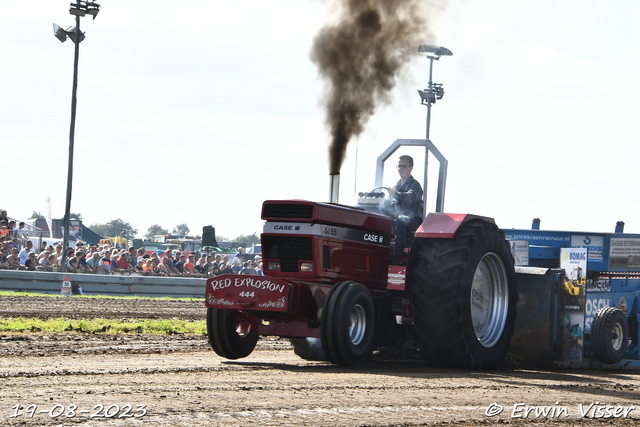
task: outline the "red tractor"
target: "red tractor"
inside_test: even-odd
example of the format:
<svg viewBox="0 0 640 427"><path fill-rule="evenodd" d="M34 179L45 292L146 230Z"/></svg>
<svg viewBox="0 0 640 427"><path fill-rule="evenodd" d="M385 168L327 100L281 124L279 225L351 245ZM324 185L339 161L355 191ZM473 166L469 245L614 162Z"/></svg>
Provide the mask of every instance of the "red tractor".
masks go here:
<svg viewBox="0 0 640 427"><path fill-rule="evenodd" d="M270 201L263 202L262 219L266 221L262 235L264 276L225 275L209 279L206 285L207 325L210 345L219 356L230 359L246 358L253 350L261 334L290 338L297 355L307 359L325 359L342 366L354 365L366 359L374 349L398 346L406 340L413 340L426 361L435 365L471 368L495 368L501 363L508 350L514 330L517 297L516 280L511 252L504 234L490 218L464 214L430 213L414 234L405 266L389 264L393 243L393 223L390 217L356 207L298 200Z"/></svg>

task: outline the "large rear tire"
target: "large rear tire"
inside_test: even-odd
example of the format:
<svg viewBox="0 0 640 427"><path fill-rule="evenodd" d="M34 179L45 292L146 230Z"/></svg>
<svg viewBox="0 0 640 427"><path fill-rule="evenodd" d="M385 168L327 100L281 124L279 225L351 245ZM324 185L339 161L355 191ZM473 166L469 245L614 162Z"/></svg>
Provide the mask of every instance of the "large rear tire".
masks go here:
<svg viewBox="0 0 640 427"><path fill-rule="evenodd" d="M250 355L256 346L259 336L257 332L257 323L256 318L248 314L235 310L207 308L207 331L210 345L216 354L227 359L238 359L246 357Z"/></svg>
<svg viewBox="0 0 640 427"><path fill-rule="evenodd" d="M327 295L323 309L321 323L321 338L322 346L328 359L333 363L343 366L352 366L364 360L371 353L374 336L374 304L369 290L362 284L350 281L346 281L333 286Z"/></svg>
<svg viewBox="0 0 640 427"><path fill-rule="evenodd" d="M464 224L452 239L416 239L411 252L407 272L407 282L414 299L414 330L420 343L421 351L428 362L440 366L482 369L493 369L501 364L508 350L513 333L516 315L517 291L512 255L504 234L496 225L480 220L473 220Z"/></svg>
<svg viewBox="0 0 640 427"><path fill-rule="evenodd" d="M603 307L595 315L592 324L591 338L594 355L598 361L608 364L615 364L620 362L623 358L628 345L628 328L624 314L621 310L613 307Z"/></svg>

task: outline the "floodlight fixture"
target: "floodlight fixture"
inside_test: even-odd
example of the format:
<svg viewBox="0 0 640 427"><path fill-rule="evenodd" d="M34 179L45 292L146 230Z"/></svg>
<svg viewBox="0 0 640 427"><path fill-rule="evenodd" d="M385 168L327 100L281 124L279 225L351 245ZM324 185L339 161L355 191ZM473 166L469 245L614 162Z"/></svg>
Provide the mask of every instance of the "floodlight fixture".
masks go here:
<svg viewBox="0 0 640 427"><path fill-rule="evenodd" d="M98 13L100 5L91 1L78 1L75 3L71 3L69 11L71 15L82 17L87 14L92 15L94 20Z"/></svg>
<svg viewBox="0 0 640 427"><path fill-rule="evenodd" d="M418 48L418 52L427 54L428 57L430 53L438 58L433 58L437 60L442 56L451 56L452 52L448 49L444 47L437 46L425 44L421 44Z"/></svg>
<svg viewBox="0 0 640 427"><path fill-rule="evenodd" d="M60 40L60 42L64 43L66 41L67 37L66 31L61 28L61 27L54 23L53 24L54 36Z"/></svg>
<svg viewBox="0 0 640 427"><path fill-rule="evenodd" d="M54 36L62 42L66 41L67 37L71 39L76 44L76 28L74 25L66 30L63 29L54 23L53 25L54 29ZM83 41L85 38L85 32L79 32L79 39L78 43Z"/></svg>
<svg viewBox="0 0 640 427"><path fill-rule="evenodd" d="M442 84L432 83L433 60L439 60L441 56L452 56L452 52L448 49L444 47L426 44L421 44L418 48L418 53L425 54L430 61L429 81L428 88L423 90L417 90L421 98L421 105L427 105L426 135L426 139L429 140L430 127L431 105L435 104L436 100L440 100L444 95L444 91Z"/></svg>

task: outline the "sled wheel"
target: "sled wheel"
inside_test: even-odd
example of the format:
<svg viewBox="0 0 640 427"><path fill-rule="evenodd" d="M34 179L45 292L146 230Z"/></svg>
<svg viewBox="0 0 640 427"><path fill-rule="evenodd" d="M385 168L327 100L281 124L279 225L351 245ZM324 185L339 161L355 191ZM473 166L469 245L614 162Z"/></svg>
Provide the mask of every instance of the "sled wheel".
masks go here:
<svg viewBox="0 0 640 427"><path fill-rule="evenodd" d="M294 353L301 358L305 360L316 361L326 361L327 359L322 347L321 339L317 338L290 338L289 340L294 348Z"/></svg>
<svg viewBox="0 0 640 427"><path fill-rule="evenodd" d="M343 366L352 366L364 360L371 353L374 335L374 307L373 300L369 291L364 285L350 281L346 281L333 286L328 294L323 307L321 323L321 338L322 346L328 359L333 363Z"/></svg>
<svg viewBox="0 0 640 427"><path fill-rule="evenodd" d="M621 310L613 307L603 307L595 315L592 324L591 338L594 355L598 361L608 364L616 364L622 360L626 351L628 343L628 328L624 314Z"/></svg>
<svg viewBox="0 0 640 427"><path fill-rule="evenodd" d="M207 315L207 328L209 343L213 350L220 356L229 359L237 359L246 357L251 354L255 347L259 337L257 331L257 320L254 316L235 310L208 308Z"/></svg>
<svg viewBox="0 0 640 427"><path fill-rule="evenodd" d="M467 368L490 369L498 367L508 351L515 324L517 295L515 272L509 246L502 231L496 225L480 220L473 220L464 224L452 239L416 239L410 254L407 272L407 283L414 299L414 329L426 360L434 365Z"/></svg>

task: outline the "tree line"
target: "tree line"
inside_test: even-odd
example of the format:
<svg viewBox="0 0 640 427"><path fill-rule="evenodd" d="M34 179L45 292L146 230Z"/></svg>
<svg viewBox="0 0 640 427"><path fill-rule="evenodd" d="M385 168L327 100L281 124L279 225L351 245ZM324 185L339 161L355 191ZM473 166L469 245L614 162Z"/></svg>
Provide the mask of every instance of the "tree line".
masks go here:
<svg viewBox="0 0 640 427"><path fill-rule="evenodd" d="M119 218L115 218L105 223L98 223L87 226L98 234L114 237L119 236L130 240L138 236L138 229L134 228L131 224ZM179 236L186 236L190 233L190 229L185 222L175 226L169 234L169 229L163 227L158 224L151 225L142 237L147 240L153 240L154 236L171 234ZM233 246L249 246L255 243L260 243L260 237L256 233L250 234L242 234L231 240L223 236L217 235L216 238L220 241L230 241ZM41 212L33 211L31 218L42 219L46 219ZM83 220L82 215L78 213L70 213L70 219Z"/></svg>

